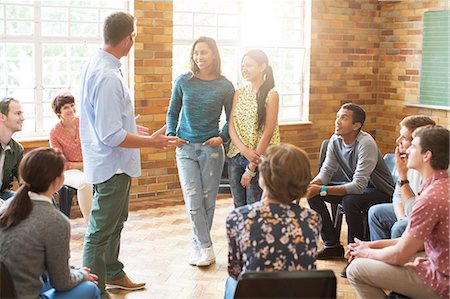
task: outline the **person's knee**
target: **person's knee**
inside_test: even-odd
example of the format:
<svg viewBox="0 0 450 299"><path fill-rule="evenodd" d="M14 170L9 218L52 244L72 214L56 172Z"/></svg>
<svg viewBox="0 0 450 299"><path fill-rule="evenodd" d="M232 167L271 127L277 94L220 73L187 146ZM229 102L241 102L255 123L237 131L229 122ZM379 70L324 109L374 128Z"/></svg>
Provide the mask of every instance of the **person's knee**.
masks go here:
<svg viewBox="0 0 450 299"><path fill-rule="evenodd" d="M349 195L345 196L344 196L342 200L342 204L345 214L353 213L355 212L359 213L361 212L360 203L359 205L360 198L355 196Z"/></svg>
<svg viewBox="0 0 450 299"><path fill-rule="evenodd" d="M100 290L97 286L97 285L90 281L86 281L82 283L83 285L83 292L85 296L85 297L82 298L95 299L100 298Z"/></svg>
<svg viewBox="0 0 450 299"><path fill-rule="evenodd" d="M347 278L350 281L354 281L358 278L359 274L360 271L363 265L363 260L358 258L358 259L353 260L349 265L346 270Z"/></svg>
<svg viewBox="0 0 450 299"><path fill-rule="evenodd" d="M401 237L406 228L408 221L398 220L400 221L395 222L391 229L391 238L393 239Z"/></svg>
<svg viewBox="0 0 450 299"><path fill-rule="evenodd" d="M378 223L381 213L383 213L383 208L382 210L381 206L376 205L371 207L370 207L368 211L368 220L369 224L371 224Z"/></svg>

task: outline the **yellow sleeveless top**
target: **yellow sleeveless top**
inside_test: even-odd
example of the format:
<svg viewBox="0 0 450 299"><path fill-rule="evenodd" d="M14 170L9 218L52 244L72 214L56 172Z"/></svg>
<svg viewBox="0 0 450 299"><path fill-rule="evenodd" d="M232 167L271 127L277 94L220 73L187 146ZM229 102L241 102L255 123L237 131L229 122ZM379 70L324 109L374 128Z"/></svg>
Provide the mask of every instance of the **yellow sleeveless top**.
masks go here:
<svg viewBox="0 0 450 299"><path fill-rule="evenodd" d="M237 134L242 142L250 149L255 150L263 133L263 128L258 131L257 112L257 106L256 95L257 91L252 91L251 85L247 85L238 91L238 98L233 115L233 123ZM278 144L280 143L280 136L278 123L276 125L269 145ZM231 142L227 156L231 158L235 156L239 153L238 147ZM267 95L266 102L270 95L273 91L273 88Z"/></svg>

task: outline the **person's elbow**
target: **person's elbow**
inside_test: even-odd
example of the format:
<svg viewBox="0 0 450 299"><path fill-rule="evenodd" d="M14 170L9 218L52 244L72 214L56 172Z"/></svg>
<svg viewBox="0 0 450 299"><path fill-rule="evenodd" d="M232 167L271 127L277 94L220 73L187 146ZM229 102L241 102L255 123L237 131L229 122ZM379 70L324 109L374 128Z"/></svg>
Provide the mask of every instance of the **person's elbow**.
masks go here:
<svg viewBox="0 0 450 299"><path fill-rule="evenodd" d="M120 145L125 139L127 134L125 131L121 131L110 134L106 134L102 136L100 136L100 139L103 144L110 147L116 147Z"/></svg>
<svg viewBox="0 0 450 299"><path fill-rule="evenodd" d="M408 255L401 251L398 251L394 253L393 258L391 264L399 266L402 266L410 261L413 256Z"/></svg>
<svg viewBox="0 0 450 299"><path fill-rule="evenodd" d="M345 184L345 188L347 192L347 194L363 194L365 189L365 185L357 182L353 182L346 185Z"/></svg>

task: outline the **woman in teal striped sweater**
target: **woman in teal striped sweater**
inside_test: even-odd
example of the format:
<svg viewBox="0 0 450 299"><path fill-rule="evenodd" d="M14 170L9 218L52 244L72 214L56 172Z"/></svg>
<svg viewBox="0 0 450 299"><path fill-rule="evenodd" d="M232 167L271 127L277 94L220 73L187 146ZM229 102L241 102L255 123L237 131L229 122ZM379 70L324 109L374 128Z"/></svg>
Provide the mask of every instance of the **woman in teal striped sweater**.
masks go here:
<svg viewBox="0 0 450 299"><path fill-rule="evenodd" d="M222 144L229 139L228 130L228 121L231 109L234 92L234 88L231 82L221 75L221 59L216 43L211 37L201 37L193 43L190 57L191 71L180 76L175 80L167 117L167 135L179 136L176 152L176 156L180 180L187 211L192 228L192 250L189 264L197 266L207 266L215 262L215 258L210 233L212 225L217 194L224 163L224 150ZM219 132L219 120L224 107L227 121L223 128Z"/></svg>

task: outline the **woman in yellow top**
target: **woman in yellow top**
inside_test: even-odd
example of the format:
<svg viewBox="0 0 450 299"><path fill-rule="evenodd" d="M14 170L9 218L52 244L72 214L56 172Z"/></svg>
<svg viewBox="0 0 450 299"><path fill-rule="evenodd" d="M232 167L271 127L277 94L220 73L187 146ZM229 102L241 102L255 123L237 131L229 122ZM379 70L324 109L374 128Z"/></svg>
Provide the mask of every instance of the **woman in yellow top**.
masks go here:
<svg viewBox="0 0 450 299"><path fill-rule="evenodd" d="M251 84L240 89L235 92L229 124L229 134L232 140L228 153L228 170L230 185L235 207L253 203L261 199L262 191L258 184L258 171L257 167L262 154L269 145L280 143L280 136L277 121L279 98L278 94L274 89L274 81L272 69L268 62L267 56L263 51L255 49L248 52L243 56L241 70L243 78Z"/></svg>

